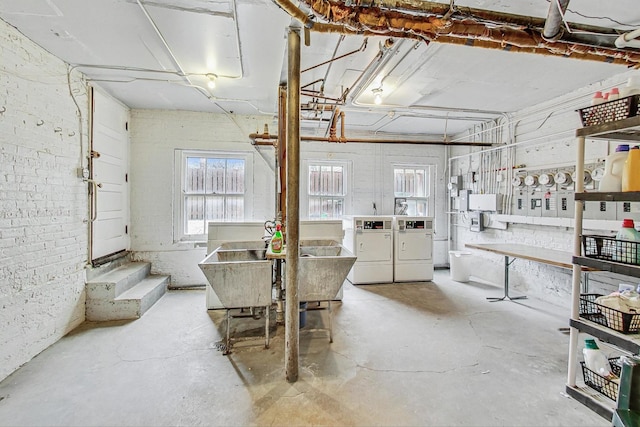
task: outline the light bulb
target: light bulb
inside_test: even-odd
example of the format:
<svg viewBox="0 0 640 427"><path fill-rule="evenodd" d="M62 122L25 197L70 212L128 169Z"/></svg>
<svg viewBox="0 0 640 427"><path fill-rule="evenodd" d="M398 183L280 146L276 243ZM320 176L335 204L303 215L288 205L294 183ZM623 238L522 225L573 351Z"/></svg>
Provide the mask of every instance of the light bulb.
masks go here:
<svg viewBox="0 0 640 427"><path fill-rule="evenodd" d="M215 81L217 77L218 76L212 73L210 73L205 76L207 76L209 80L208 79L207 85L210 89L214 89L216 87L216 83Z"/></svg>
<svg viewBox="0 0 640 427"><path fill-rule="evenodd" d="M382 97L380 93L376 93L374 97L374 102L376 105L380 105L382 102Z"/></svg>

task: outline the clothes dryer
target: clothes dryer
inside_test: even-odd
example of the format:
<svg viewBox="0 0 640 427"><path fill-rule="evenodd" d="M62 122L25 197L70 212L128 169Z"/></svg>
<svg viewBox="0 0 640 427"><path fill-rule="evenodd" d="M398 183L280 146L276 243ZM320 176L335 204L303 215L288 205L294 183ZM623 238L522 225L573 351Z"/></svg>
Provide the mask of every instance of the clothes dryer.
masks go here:
<svg viewBox="0 0 640 427"><path fill-rule="evenodd" d="M392 228L393 216L344 216L343 220L344 236L343 246L353 253L357 258L347 278L353 284L393 283L393 232Z"/></svg>
<svg viewBox="0 0 640 427"><path fill-rule="evenodd" d="M433 217L425 217L396 216L394 222L394 282L421 281L429 281L433 279Z"/></svg>

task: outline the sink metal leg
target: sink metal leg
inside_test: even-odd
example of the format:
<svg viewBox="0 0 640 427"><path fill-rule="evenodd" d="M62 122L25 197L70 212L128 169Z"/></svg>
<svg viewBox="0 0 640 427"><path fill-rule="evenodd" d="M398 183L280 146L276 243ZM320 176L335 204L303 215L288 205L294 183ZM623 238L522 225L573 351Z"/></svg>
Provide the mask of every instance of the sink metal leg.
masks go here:
<svg viewBox="0 0 640 427"><path fill-rule="evenodd" d="M230 317L231 319L230 313L230 309L226 309L226 339L224 353L222 354L226 355L230 353Z"/></svg>
<svg viewBox="0 0 640 427"><path fill-rule="evenodd" d="M270 306L266 306L265 311L265 349L269 349L269 326L270 310Z"/></svg>
<svg viewBox="0 0 640 427"><path fill-rule="evenodd" d="M275 283L277 304L276 311L276 324L284 324L285 319L284 318L283 291L282 293L282 259L275 259Z"/></svg>
<svg viewBox="0 0 640 427"><path fill-rule="evenodd" d="M328 313L329 321L328 319L329 325L329 340L331 344L333 342L332 329L332 315L331 304L331 300L329 300L328 303Z"/></svg>

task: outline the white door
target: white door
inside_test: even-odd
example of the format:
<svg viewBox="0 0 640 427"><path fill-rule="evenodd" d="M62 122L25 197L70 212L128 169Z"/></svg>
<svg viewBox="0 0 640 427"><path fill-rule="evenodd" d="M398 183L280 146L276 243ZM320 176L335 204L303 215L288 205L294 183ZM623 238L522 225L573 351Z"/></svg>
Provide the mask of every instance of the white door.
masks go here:
<svg viewBox="0 0 640 427"><path fill-rule="evenodd" d="M93 193L92 216L92 261L110 255L129 249L130 240L128 232L129 216L128 165L129 142L128 129L128 109L116 101L92 87L91 169L91 177L96 185L90 187Z"/></svg>
<svg viewBox="0 0 640 427"><path fill-rule="evenodd" d="M432 235L423 231L418 232L414 231L410 232L404 232L400 231L397 236L396 243L396 259L401 261L418 260L430 260L432 257Z"/></svg>
<svg viewBox="0 0 640 427"><path fill-rule="evenodd" d="M392 255L391 232L365 231L356 233L356 254L358 262L384 261L388 261L392 260Z"/></svg>

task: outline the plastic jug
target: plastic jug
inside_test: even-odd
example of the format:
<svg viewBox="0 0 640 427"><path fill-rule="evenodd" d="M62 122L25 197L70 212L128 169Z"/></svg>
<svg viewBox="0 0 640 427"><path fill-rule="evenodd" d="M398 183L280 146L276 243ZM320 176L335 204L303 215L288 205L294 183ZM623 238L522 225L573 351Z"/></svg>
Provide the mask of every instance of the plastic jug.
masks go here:
<svg viewBox="0 0 640 427"><path fill-rule="evenodd" d="M603 94L601 91L596 91L598 92L595 92L591 100L591 106L596 105L604 103L605 101Z"/></svg>
<svg viewBox="0 0 640 427"><path fill-rule="evenodd" d="M630 149L623 169L621 189L623 192L628 191L640 191L640 148L636 146Z"/></svg>
<svg viewBox="0 0 640 427"><path fill-rule="evenodd" d="M276 226L276 230L271 240L271 251L274 253L281 253L283 248L283 238L281 230L281 226L282 225L278 224Z"/></svg>
<svg viewBox="0 0 640 427"><path fill-rule="evenodd" d="M638 264L638 257L639 253L638 248L640 245L640 233L635 228L633 219L624 219L623 222L622 227L616 235L616 249L613 257L614 261L630 264Z"/></svg>
<svg viewBox="0 0 640 427"><path fill-rule="evenodd" d="M601 376L607 378L611 376L611 368L607 358L597 345L594 339L585 339L585 346L583 350L584 361L587 368Z"/></svg>
<svg viewBox="0 0 640 427"><path fill-rule="evenodd" d="M605 160L605 172L599 184L599 192L621 192L622 178L625 162L628 156L629 146L625 144L617 145L615 152L609 155Z"/></svg>

